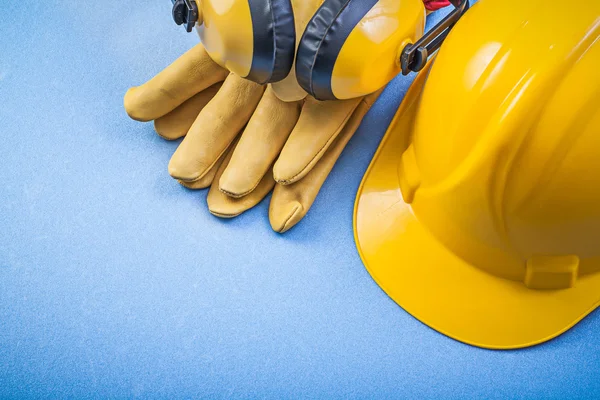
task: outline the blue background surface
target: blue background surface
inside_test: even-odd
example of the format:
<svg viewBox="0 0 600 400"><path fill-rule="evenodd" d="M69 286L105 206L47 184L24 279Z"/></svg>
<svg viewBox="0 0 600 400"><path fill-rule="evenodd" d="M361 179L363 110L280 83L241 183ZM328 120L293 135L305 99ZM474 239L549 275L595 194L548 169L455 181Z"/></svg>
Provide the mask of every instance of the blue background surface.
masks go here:
<svg viewBox="0 0 600 400"><path fill-rule="evenodd" d="M142 83L197 42L196 35L187 35L170 20L170 1L158 0L138 3L109 0L87 2L27 0L4 2L0 20L0 282L0 397L53 397L376 398L591 398L600 396L600 315L597 311L560 338L531 349L505 352L477 349L446 338L412 318L381 291L363 267L353 242L352 213L354 198L362 176L409 82L404 77L394 81L373 109L340 160L307 218L287 235L272 233L267 217L268 201L237 219L225 222L211 216L205 206L205 192L187 192L168 176L166 165L177 144L163 141L155 135L151 125L130 121L122 108L122 96L130 85Z"/></svg>

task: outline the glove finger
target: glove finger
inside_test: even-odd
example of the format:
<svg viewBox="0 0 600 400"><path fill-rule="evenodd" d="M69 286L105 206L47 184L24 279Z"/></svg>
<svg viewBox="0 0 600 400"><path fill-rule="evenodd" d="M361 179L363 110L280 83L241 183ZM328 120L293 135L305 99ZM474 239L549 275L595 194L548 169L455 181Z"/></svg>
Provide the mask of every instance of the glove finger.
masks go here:
<svg viewBox="0 0 600 400"><path fill-rule="evenodd" d="M178 182L183 186L189 189L194 190L204 189L210 187L212 184L218 171L222 164L226 156L227 152L226 151L219 159L209 171L200 179L196 181L190 182L186 182L179 180Z"/></svg>
<svg viewBox="0 0 600 400"><path fill-rule="evenodd" d="M361 98L341 101L318 101L308 96L303 108L298 122L281 152L280 156L274 167L274 178L279 184L287 185L298 181L305 177L321 158L328 148L343 129L360 103Z"/></svg>
<svg viewBox="0 0 600 400"><path fill-rule="evenodd" d="M220 190L229 196L235 198L242 197L253 191L267 173L271 174L270 170L299 118L301 107L301 102L283 102L275 94L273 89L269 86L244 131L227 167L220 178Z"/></svg>
<svg viewBox="0 0 600 400"><path fill-rule="evenodd" d="M140 121L147 121L154 120L165 115L198 93L218 82L224 81L229 72L221 67L212 60L202 45L198 44L149 81L138 87L134 87L128 90L124 98L124 104L126 111L131 118Z"/></svg>
<svg viewBox="0 0 600 400"><path fill-rule="evenodd" d="M230 161L235 150L237 143L232 145L232 149L228 151L224 160L217 172L210 189L207 198L208 207L210 212L214 215L221 218L233 218L252 208L262 201L273 188L275 184L271 174L265 174L254 190L245 196L237 198L231 197L219 190L219 181L222 175Z"/></svg>
<svg viewBox="0 0 600 400"><path fill-rule="evenodd" d="M230 145L238 134L250 119L260 100L265 87L232 74L230 74L217 94L202 110L173 156L169 164L169 172L173 178L186 182L196 181L204 177Z"/></svg>
<svg viewBox="0 0 600 400"><path fill-rule="evenodd" d="M221 87L221 83L218 83L197 94L164 116L157 119L154 122L155 131L163 138L167 140L175 140L185 136L203 108L211 101Z"/></svg>
<svg viewBox="0 0 600 400"><path fill-rule="evenodd" d="M347 144L357 130L366 114L381 92L364 97L341 132L318 162L303 179L289 185L276 185L271 201L269 211L269 218L273 231L284 233L294 226L307 214L327 177Z"/></svg>

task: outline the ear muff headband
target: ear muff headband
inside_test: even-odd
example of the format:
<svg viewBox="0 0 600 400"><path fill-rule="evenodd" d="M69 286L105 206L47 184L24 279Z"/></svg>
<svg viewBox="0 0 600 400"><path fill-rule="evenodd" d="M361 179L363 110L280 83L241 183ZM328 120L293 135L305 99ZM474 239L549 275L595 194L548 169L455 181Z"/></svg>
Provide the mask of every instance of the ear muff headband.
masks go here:
<svg viewBox="0 0 600 400"><path fill-rule="evenodd" d="M254 53L249 73L246 78L261 84L272 83L283 80L289 73L293 65L295 54L296 38L293 9L289 0L248 0L252 22Z"/></svg>
<svg viewBox="0 0 600 400"><path fill-rule="evenodd" d="M305 91L317 99L322 100L331 100L336 99L332 89L332 77L336 60L346 40L353 30L379 0L326 0L310 21L305 31L298 47L296 59L296 71L298 82Z"/></svg>

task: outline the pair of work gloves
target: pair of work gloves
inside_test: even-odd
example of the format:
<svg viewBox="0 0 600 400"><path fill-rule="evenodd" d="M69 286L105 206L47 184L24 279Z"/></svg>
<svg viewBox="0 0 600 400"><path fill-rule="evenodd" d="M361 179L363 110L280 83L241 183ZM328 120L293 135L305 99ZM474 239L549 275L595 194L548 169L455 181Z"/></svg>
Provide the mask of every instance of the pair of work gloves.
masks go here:
<svg viewBox="0 0 600 400"><path fill-rule="evenodd" d="M380 94L381 90L363 97L344 100L319 101L302 91L292 70L288 77L279 83L262 85L243 78L222 67L213 60L202 44L198 44L145 84L130 89L124 97L125 108L130 117L139 121L154 121L155 130L162 137L170 141L185 137L171 159L168 167L170 175L186 188L193 189L210 188L207 198L208 208L213 215L225 218L235 217L258 204L272 191L269 215L271 226L276 232L285 232L297 224L309 211L323 184L347 143L358 129L365 115ZM297 32L303 32L310 19L323 1L292 1Z"/></svg>

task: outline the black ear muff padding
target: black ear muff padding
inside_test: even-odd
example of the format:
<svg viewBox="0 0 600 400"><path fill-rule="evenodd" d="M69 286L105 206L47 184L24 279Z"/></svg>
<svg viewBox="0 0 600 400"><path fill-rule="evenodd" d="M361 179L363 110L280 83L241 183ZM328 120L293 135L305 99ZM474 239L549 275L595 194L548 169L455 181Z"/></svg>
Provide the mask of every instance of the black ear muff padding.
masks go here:
<svg viewBox="0 0 600 400"><path fill-rule="evenodd" d="M379 0L326 0L312 18L307 27L301 39L296 56L296 73L299 84L309 94L319 100L332 100L336 99L332 89L332 76L336 60L349 35Z"/></svg>
<svg viewBox="0 0 600 400"><path fill-rule="evenodd" d="M254 36L253 40L254 52L250 72L247 78L255 82L263 84L278 82L287 77L293 66L296 43L296 36L293 11L290 0L249 0Z"/></svg>

